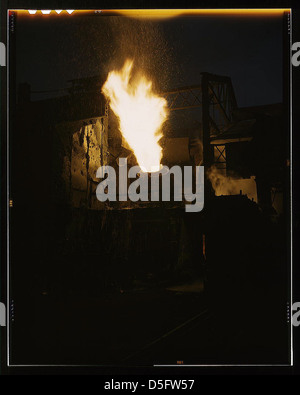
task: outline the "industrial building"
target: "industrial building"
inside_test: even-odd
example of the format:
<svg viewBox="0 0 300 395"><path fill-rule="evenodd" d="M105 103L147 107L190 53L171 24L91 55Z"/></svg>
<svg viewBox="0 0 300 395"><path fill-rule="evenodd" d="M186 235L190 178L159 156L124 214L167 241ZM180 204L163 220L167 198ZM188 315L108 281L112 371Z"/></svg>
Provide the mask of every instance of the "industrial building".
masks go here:
<svg viewBox="0 0 300 395"><path fill-rule="evenodd" d="M42 295L46 297L96 297L107 298L108 307L115 296L126 295L136 301L147 290L167 290L178 295L178 313L195 312L200 305L210 306L211 311L222 310L232 324L245 317L243 307L254 321L271 319L278 325L285 307L280 306L285 294L288 275L284 262L287 254L284 238L285 182L289 164L282 146L285 140L282 104L238 109L231 78L202 72L200 84L159 93L168 101L169 117L163 128L163 165L205 165L205 206L202 212L191 215L185 212L181 202L98 202L95 191L99 181L96 176L97 168L106 165L117 167L119 158L125 157L131 165L137 164L135 158L118 129L118 122L100 91L105 79L98 77L70 81L68 91L49 99L33 100L48 92L31 92L30 85L22 84L19 88L13 127L12 158L26 158L21 165L19 160L12 163L12 183L13 209L11 214L12 244L18 241L18 248L12 250L13 267L12 272L17 296L22 283L26 282L29 296ZM127 356L132 345L127 338L126 351L109 353L106 360L114 364L121 355L130 362L137 360ZM267 315L261 308L261 301L267 302L272 299L276 305ZM263 239L266 232L272 233L275 242L272 246ZM286 358L284 344L277 358ZM26 265L22 265L22 255L31 257ZM267 280L271 270L273 279L282 279L271 283ZM152 356L148 354L141 358L146 364ZM197 361L198 356L191 351L191 361ZM129 323L123 333L132 333ZM262 353L262 360L269 357Z"/></svg>

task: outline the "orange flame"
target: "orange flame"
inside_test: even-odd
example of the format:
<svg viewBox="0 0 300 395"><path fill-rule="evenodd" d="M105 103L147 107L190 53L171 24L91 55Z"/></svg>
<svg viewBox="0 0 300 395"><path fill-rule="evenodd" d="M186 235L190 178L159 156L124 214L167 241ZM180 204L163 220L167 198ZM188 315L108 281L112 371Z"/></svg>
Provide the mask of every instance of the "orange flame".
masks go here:
<svg viewBox="0 0 300 395"><path fill-rule="evenodd" d="M162 138L161 128L167 117L167 103L165 99L153 93L152 88L152 82L148 80L143 76L133 79L131 77L132 73L133 61L127 59L123 67L120 71L114 71L110 72L101 92L109 99L110 107L119 120L119 127L122 134L128 144L133 151L140 167L143 172L152 172L159 171L161 167L162 149L158 142Z"/></svg>

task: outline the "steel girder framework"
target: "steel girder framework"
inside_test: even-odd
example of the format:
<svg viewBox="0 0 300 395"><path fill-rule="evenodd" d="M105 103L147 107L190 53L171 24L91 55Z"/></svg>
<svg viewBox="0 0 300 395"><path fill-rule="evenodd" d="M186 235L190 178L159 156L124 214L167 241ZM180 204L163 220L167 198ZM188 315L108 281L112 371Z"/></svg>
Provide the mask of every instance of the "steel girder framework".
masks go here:
<svg viewBox="0 0 300 395"><path fill-rule="evenodd" d="M173 91L163 93L163 95L166 99L168 103L168 107L170 111L180 110L184 110L194 108L198 108L202 106L202 90L201 85L192 86L188 87L180 88Z"/></svg>
<svg viewBox="0 0 300 395"><path fill-rule="evenodd" d="M202 73L202 81L201 85L190 86L181 88L168 92L162 93L168 103L168 107L170 111L183 110L199 108L203 132L203 145L204 165L209 166L214 163L214 151L211 142L211 138L217 136L228 126L232 119L232 112L237 106L235 95L230 78L225 76L220 76L207 73Z"/></svg>

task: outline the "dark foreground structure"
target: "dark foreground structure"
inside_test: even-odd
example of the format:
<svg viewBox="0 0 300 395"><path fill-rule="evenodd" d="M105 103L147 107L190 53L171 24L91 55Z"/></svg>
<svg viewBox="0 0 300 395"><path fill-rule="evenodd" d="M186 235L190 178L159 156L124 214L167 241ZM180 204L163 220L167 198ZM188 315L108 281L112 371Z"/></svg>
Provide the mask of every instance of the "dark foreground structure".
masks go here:
<svg viewBox="0 0 300 395"><path fill-rule="evenodd" d="M173 202L99 203L94 192L99 182L95 175L98 167L108 164L117 167L119 157L127 157L130 164L134 164L134 156L124 145L116 121L100 92L104 81L100 78L71 81L69 91L65 96L37 102L31 101L30 87L24 84L20 87L12 140L12 203L10 232L11 248L11 290L15 313L11 328L11 362L15 364L64 364L127 365L134 366L160 364L287 364L290 360L289 327L286 317L287 304L289 299L289 264L287 232L288 194L288 155L283 148L288 134L285 125L282 104L248 108L237 108L230 78L203 73L201 85L176 89L165 94L171 114L165 128L162 143L164 150L163 162L168 165L204 165L206 170L205 189L205 209L199 213L186 213L183 205Z"/></svg>

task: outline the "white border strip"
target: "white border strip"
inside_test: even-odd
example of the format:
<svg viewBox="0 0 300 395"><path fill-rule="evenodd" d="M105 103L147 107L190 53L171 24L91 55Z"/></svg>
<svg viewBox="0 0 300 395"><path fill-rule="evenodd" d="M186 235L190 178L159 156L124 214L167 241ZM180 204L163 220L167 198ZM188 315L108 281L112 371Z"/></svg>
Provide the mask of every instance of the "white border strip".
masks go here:
<svg viewBox="0 0 300 395"><path fill-rule="evenodd" d="M7 10L7 153L6 151L7 157L7 185L6 183L7 191L7 365L10 366L10 291L9 287L10 281L10 268L9 261L10 263L9 246L10 246L9 239L9 202L10 198L9 179L9 45L10 33L9 22L10 24L9 18L9 14L10 10Z"/></svg>
<svg viewBox="0 0 300 395"><path fill-rule="evenodd" d="M290 279L291 293L290 316L290 327L291 349L291 366L294 366L294 359L293 344L294 346L293 337L292 311L293 301L293 143L292 145L293 139L292 135L293 131L293 125L292 121L293 121L292 113L293 105L292 106L293 100L292 95L293 91L292 80L292 74L293 68L291 60L292 35L293 34L292 29L292 9L290 9L290 38L289 42L290 46L289 54L290 62L290 99L289 103L290 109L290 214L291 236L290 247L291 251L290 255L291 261L291 270Z"/></svg>

